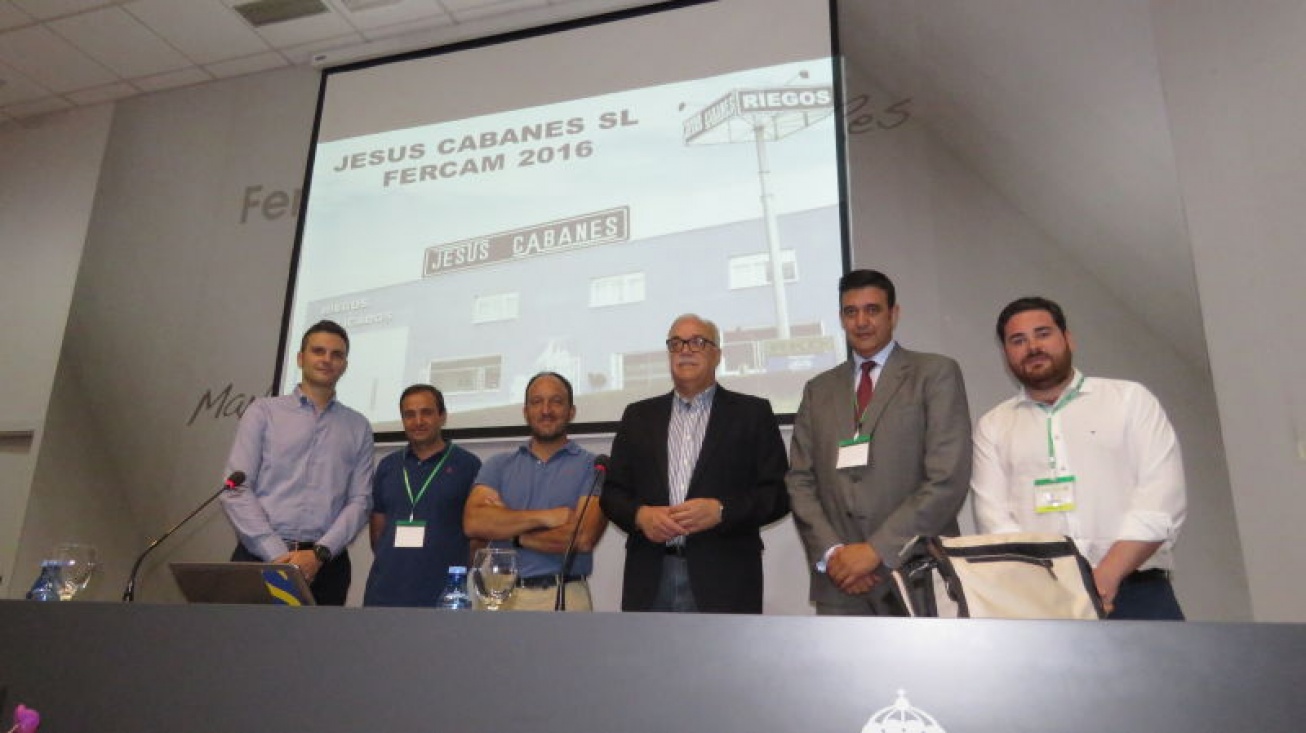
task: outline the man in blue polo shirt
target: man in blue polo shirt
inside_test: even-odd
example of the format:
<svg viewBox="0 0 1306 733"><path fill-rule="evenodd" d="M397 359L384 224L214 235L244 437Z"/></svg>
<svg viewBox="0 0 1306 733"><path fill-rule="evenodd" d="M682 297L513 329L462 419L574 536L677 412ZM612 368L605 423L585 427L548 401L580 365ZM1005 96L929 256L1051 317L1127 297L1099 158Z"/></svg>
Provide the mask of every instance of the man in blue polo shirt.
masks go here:
<svg viewBox="0 0 1306 733"><path fill-rule="evenodd" d="M502 608L506 610L553 610L559 581L565 581L566 610L592 610L592 604L586 579L592 568L592 553L607 524L596 497L586 501L594 476L594 456L569 439L566 431L576 412L571 383L559 374L548 372L535 375L528 383L523 413L530 430L531 439L513 451L488 458L476 480L464 512L464 531L472 538L488 540L495 546L513 546L518 549L519 587ZM566 578L561 578L564 554L574 534L576 538L576 559Z"/></svg>
<svg viewBox="0 0 1306 733"><path fill-rule="evenodd" d="M374 556L364 596L365 606L436 606L449 567L469 564L469 541L462 528L463 508L481 464L480 458L444 439L441 433L448 416L442 393L430 384L414 384L403 391L399 403L403 428L408 442L406 447L387 456L378 464L373 485L373 504L369 533Z"/></svg>

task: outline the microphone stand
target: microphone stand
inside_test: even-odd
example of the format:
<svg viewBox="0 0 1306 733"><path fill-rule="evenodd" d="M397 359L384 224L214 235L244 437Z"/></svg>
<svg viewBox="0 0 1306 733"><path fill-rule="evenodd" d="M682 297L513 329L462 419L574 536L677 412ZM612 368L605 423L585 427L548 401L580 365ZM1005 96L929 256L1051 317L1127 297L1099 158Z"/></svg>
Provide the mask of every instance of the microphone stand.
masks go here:
<svg viewBox="0 0 1306 733"><path fill-rule="evenodd" d="M134 602L138 572L145 557L177 530L184 525L215 500L224 492L232 489L244 483L245 475L241 472L235 472L226 481L221 488L183 519L151 543L137 558L132 568L121 601L129 603Z"/></svg>
<svg viewBox="0 0 1306 733"><path fill-rule="evenodd" d="M563 557L562 565L556 588L555 604L554 611L566 611L565 591L566 579L570 573L575 560L578 536L589 506L592 502L596 491L602 484L606 477L607 465L607 456L601 456L595 459L596 475L591 490L587 493Z"/></svg>

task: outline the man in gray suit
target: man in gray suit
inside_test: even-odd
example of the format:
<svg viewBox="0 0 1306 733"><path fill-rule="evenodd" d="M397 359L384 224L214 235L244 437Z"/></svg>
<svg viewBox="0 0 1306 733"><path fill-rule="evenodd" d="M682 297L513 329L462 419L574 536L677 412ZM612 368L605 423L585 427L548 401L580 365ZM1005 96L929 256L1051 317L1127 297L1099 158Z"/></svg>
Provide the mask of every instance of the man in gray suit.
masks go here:
<svg viewBox="0 0 1306 733"><path fill-rule="evenodd" d="M853 357L807 382L794 425L787 482L794 518L805 547L811 572L810 597L820 615L906 615L892 590L888 572L899 564L901 550L917 535L957 534L956 516L967 495L971 466L971 426L962 375L956 362L944 356L910 351L897 344L892 336L900 314L893 283L886 275L872 270L854 270L839 280L841 323Z"/></svg>

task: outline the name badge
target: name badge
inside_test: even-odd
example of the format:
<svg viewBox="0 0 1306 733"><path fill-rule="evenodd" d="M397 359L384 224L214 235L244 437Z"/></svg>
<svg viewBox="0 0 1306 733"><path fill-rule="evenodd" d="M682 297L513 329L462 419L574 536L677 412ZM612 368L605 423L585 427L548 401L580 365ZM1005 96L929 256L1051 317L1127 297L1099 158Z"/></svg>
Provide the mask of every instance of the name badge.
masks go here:
<svg viewBox="0 0 1306 733"><path fill-rule="evenodd" d="M423 547L425 535L425 521L401 521L396 523L395 548L419 548Z"/></svg>
<svg viewBox="0 0 1306 733"><path fill-rule="evenodd" d="M871 436L857 436L853 438L839 443L836 465L836 469L854 468L869 465Z"/></svg>
<svg viewBox="0 0 1306 733"><path fill-rule="evenodd" d="M1037 514L1068 512L1075 509L1075 499L1074 494L1075 478L1074 475L1051 478L1039 479L1034 481L1034 507Z"/></svg>

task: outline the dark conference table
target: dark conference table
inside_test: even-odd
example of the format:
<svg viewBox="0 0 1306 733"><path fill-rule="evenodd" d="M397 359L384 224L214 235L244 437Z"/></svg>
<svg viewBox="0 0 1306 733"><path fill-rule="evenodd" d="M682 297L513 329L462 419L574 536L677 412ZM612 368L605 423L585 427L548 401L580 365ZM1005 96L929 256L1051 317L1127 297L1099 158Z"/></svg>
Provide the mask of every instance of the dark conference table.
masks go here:
<svg viewBox="0 0 1306 733"><path fill-rule="evenodd" d="M41 711L43 731L422 731L566 733L708 731L712 733L938 731L953 733L1096 731L1299 733L1306 728L1306 624L1174 623L771 617L645 614L526 614L398 609L300 608L1 601L0 617L0 730L6 730L18 702Z"/></svg>

